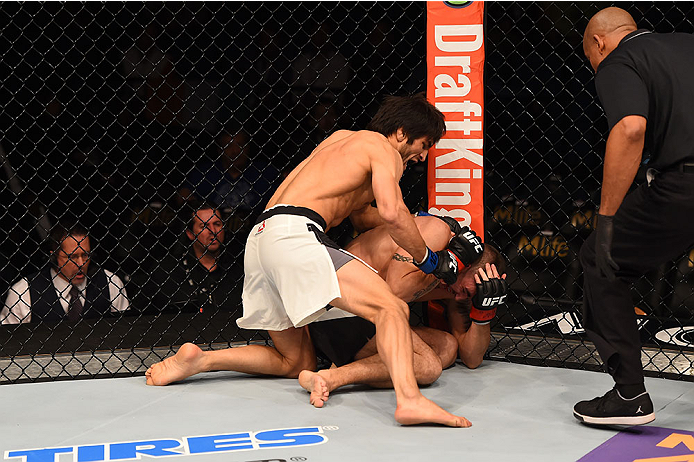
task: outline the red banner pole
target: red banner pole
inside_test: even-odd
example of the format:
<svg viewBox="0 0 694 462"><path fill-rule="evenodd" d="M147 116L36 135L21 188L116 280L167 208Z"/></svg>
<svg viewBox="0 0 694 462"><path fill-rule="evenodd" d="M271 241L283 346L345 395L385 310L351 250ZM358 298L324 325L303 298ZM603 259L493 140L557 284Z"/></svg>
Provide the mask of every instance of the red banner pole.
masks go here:
<svg viewBox="0 0 694 462"><path fill-rule="evenodd" d="M428 213L453 217L464 225L469 226L480 236L484 237L484 220L483 193L484 179L483 164L484 90L484 2L479 1L457 2L431 2L427 3L427 98L445 114L447 133L429 152L428 169Z"/></svg>

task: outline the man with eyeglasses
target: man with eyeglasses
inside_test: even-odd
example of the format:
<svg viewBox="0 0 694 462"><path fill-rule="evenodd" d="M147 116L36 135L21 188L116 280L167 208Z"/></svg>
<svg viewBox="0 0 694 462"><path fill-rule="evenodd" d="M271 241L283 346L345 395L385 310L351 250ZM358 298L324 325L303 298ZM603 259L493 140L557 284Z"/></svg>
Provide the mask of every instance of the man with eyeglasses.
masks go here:
<svg viewBox="0 0 694 462"><path fill-rule="evenodd" d="M4 307L0 313L0 323L5 324L70 321L76 322L83 318L98 318L110 313L122 312L129 309L129 302L121 279L110 271L90 265L91 255L91 245L88 233L84 228L75 222L66 222L53 227L49 236L49 264L39 271L19 280L9 289Z"/></svg>

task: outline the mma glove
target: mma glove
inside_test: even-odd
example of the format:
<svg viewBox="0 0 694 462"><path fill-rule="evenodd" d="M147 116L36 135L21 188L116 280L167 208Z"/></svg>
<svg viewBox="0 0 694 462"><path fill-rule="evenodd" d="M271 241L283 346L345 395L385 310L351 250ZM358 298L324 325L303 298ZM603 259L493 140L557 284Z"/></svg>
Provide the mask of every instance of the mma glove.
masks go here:
<svg viewBox="0 0 694 462"><path fill-rule="evenodd" d="M431 274L450 285L455 283L457 279L458 269L462 264L452 252L445 250L434 252L427 247L426 249L427 253L423 261L419 262L414 261L415 266L426 274Z"/></svg>
<svg viewBox="0 0 694 462"><path fill-rule="evenodd" d="M440 219L446 223L455 235L449 242L448 248L464 266L462 267L467 267L476 262L482 256L484 249L484 245L477 234L467 226L463 227L454 218L447 216L441 216L429 214L428 212L420 211L415 216L433 216Z"/></svg>
<svg viewBox="0 0 694 462"><path fill-rule="evenodd" d="M505 279L497 278L491 278L476 285L476 293L472 298L472 304L470 314L470 319L477 324L484 325L489 323L496 315L497 308L505 303L508 287Z"/></svg>
<svg viewBox="0 0 694 462"><path fill-rule="evenodd" d="M476 262L482 255L484 251L484 245L479 236L477 236L475 232L466 226L460 228L460 231L449 241L448 249L455 254L462 263L467 267Z"/></svg>
<svg viewBox="0 0 694 462"><path fill-rule="evenodd" d="M613 282L616 280L615 271L619 270L619 267L613 259L611 254L613 235L613 224L614 216L600 215L599 213L596 228L596 241L595 245L596 259L596 265L598 270L602 275L606 276L609 282Z"/></svg>

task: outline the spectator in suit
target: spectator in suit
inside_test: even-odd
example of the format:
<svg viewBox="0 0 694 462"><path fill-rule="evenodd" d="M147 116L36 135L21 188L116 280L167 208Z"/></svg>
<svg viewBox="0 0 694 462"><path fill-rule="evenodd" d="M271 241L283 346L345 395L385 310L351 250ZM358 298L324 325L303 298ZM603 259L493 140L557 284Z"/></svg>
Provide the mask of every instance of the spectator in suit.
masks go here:
<svg viewBox="0 0 694 462"><path fill-rule="evenodd" d="M119 313L129 309L129 301L121 279L113 273L91 263L91 243L87 230L77 223L71 221L55 225L49 235L50 256L48 264L41 270L21 279L10 288L3 308L0 312L0 323L5 324L16 324L34 322L57 322L65 320L76 322L83 318L97 318L112 313Z"/></svg>

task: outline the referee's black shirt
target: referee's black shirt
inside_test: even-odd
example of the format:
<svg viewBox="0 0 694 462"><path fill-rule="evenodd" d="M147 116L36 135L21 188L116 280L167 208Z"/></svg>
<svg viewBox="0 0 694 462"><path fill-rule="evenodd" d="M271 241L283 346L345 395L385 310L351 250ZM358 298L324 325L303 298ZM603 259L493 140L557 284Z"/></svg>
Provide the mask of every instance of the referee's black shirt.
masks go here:
<svg viewBox="0 0 694 462"><path fill-rule="evenodd" d="M610 130L624 117L630 115L641 115L647 119L647 126L644 152L649 155L648 166L663 171L672 169L682 162L694 162L694 35L683 33L660 34L641 29L626 35L620 43L601 63L598 67L595 79L597 93L606 114Z"/></svg>

